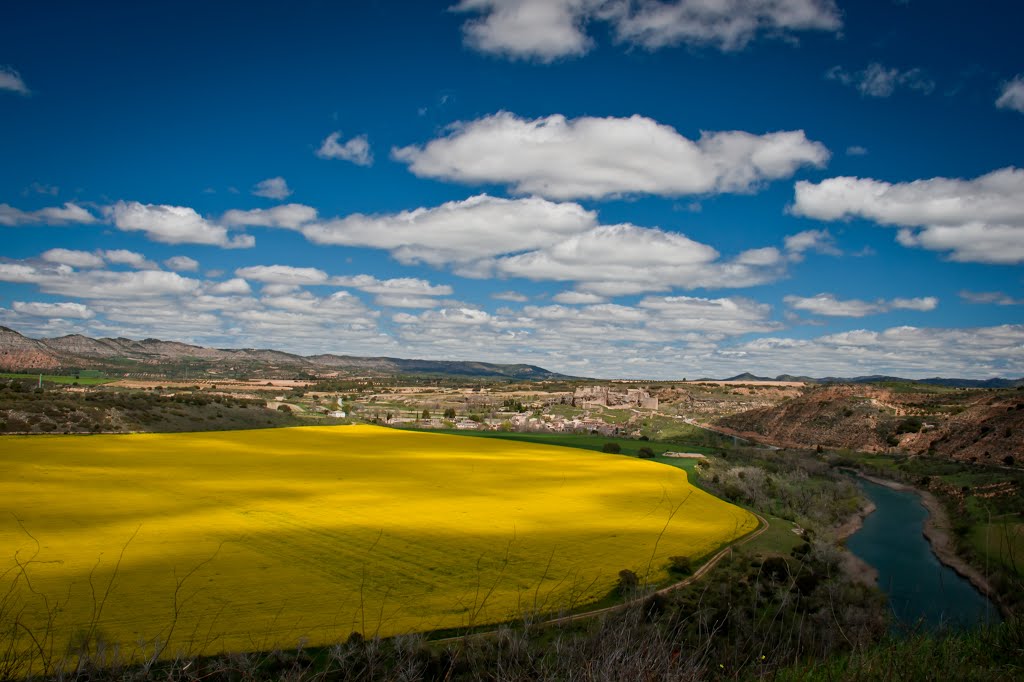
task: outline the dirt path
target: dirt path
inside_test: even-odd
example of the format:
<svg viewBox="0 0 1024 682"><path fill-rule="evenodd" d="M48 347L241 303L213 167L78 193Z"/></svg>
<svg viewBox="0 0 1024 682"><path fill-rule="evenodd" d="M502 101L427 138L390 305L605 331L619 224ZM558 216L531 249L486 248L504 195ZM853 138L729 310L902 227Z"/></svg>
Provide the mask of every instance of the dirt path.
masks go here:
<svg viewBox="0 0 1024 682"><path fill-rule="evenodd" d="M919 496L923 505L929 513L923 528L923 534L930 544L933 552L939 561L967 580L996 604L1005 617L1006 608L986 577L980 570L969 564L955 552L955 546L952 536L952 525L946 509L931 492L891 480L876 477L858 472L861 477L874 483L888 487L894 490L913 492Z"/></svg>
<svg viewBox="0 0 1024 682"><path fill-rule="evenodd" d="M731 555L734 547L742 546L764 533L770 527L767 519L753 511L747 510L759 519L760 525L756 530L723 548L714 555L690 576L683 580L636 599L611 606L541 621L535 624L536 626L564 625L602 615L616 612L641 603L653 595L663 595L673 591L693 584L704 576L727 555ZM486 637L496 634L498 630L488 630L480 632L434 640L430 640L431 644L456 642L470 638Z"/></svg>
<svg viewBox="0 0 1024 682"><path fill-rule="evenodd" d="M305 412L306 410L300 406L295 404L279 401L268 401L266 407L269 409L279 409L280 406L284 405L294 412L301 413Z"/></svg>

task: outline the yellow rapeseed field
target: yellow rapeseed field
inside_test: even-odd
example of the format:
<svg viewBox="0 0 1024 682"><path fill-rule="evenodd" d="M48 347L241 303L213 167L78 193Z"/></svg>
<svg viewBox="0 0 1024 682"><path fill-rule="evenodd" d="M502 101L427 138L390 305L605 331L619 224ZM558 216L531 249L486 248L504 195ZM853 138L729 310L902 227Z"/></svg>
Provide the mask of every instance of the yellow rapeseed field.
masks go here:
<svg viewBox="0 0 1024 682"><path fill-rule="evenodd" d="M337 426L208 433L17 437L0 437L0 568L8 586L23 566L18 593L21 622L41 632L49 609L58 648L93 632L105 641L143 651L170 639L166 652L204 653L343 641L352 631L383 635L502 621L528 611L550 612L599 600L613 589L622 568L662 581L669 555L703 556L757 526L754 516L690 486L684 471L652 462L580 450L489 439L406 432L370 426Z"/></svg>

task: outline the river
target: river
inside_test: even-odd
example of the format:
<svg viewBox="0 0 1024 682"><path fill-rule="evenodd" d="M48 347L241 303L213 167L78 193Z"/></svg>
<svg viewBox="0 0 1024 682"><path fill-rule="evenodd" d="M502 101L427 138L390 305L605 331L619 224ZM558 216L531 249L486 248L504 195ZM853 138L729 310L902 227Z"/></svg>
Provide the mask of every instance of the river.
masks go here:
<svg viewBox="0 0 1024 682"><path fill-rule="evenodd" d="M921 625L932 630L943 628L960 629L986 623L997 623L1000 619L998 609L968 581L938 561L922 532L928 513L915 493L893 489L860 479L863 489L877 509L864 520L863 527L847 539L847 548L877 570L879 587L887 594L897 627Z"/></svg>

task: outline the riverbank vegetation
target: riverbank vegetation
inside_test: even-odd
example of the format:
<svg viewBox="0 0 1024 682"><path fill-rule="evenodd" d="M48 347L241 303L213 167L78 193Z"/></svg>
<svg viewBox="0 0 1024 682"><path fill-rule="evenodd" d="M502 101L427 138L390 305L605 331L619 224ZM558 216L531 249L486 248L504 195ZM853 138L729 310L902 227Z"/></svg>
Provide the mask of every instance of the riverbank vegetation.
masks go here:
<svg viewBox="0 0 1024 682"><path fill-rule="evenodd" d="M897 454L872 454L838 453L827 456L834 465L852 467L869 474L896 481L928 491L946 508L951 520L951 538L956 552L986 577L1007 609L1017 611L1024 605L1024 470L1015 467L956 461L943 458Z"/></svg>

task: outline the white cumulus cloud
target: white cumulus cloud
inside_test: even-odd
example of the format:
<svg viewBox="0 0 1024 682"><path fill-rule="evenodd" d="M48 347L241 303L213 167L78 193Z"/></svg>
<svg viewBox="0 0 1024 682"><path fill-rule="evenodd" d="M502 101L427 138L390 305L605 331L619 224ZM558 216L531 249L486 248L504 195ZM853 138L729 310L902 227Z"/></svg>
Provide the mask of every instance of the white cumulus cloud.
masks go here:
<svg viewBox="0 0 1024 682"><path fill-rule="evenodd" d="M1000 325L1002 326L952 329L946 328L893 327L881 331L855 330L805 340L769 337L760 338L716 353L708 359L708 365L726 368L741 365L757 373L779 372L783 368L815 376L853 376L869 374L883 374L913 378L933 377L938 374L971 378L987 378L995 376L1021 376L1024 372L1024 325Z"/></svg>
<svg viewBox="0 0 1024 682"><path fill-rule="evenodd" d="M538 198L509 199L478 195L465 200L448 202L436 207L376 215L353 214L342 218L306 224L298 228L310 241L320 244L373 247L387 250L402 263L422 262L434 265L472 261L496 255L529 249L554 243L564 236L577 233L597 224L596 214L574 203L554 203Z"/></svg>
<svg viewBox="0 0 1024 682"><path fill-rule="evenodd" d="M858 177L835 177L816 183L800 181L795 184L795 200L789 211L795 214L830 221L852 218L864 218L885 225L902 227L897 239L901 244L950 253L950 259L957 261L1012 264L1024 261L1024 170L1008 166L973 179L937 178L898 183Z"/></svg>
<svg viewBox="0 0 1024 682"><path fill-rule="evenodd" d="M364 292L383 295L425 297L450 295L454 292L450 285L435 285L426 280L415 278L396 278L381 280L373 276L363 274L361 275L333 277L329 282L333 285L355 288Z"/></svg>
<svg viewBox="0 0 1024 682"><path fill-rule="evenodd" d="M11 308L19 313L36 317L70 319L89 319L95 317L95 313L87 306L79 303L69 302L50 303L40 302L28 302L14 301Z"/></svg>
<svg viewBox="0 0 1024 682"><path fill-rule="evenodd" d="M293 205L280 215L268 211L229 211L224 218L232 224L270 226L298 230L312 243L385 249L402 264L425 263L436 267L449 266L459 275L472 278L521 277L536 280L577 282L576 289L591 296L605 297L682 288L748 287L775 280L785 272L787 260L794 260L774 247L750 249L724 261L714 248L675 232L629 225L599 225L596 213L571 202L554 202L538 197L510 199L479 195L460 201L451 201L439 206L379 215L354 214L329 220L316 219L314 209ZM791 249L830 251L827 233L811 231L790 240ZM299 283L280 281L280 285Z"/></svg>
<svg viewBox="0 0 1024 682"><path fill-rule="evenodd" d="M31 94L19 72L9 66L0 66L0 90L6 90L25 95Z"/></svg>
<svg viewBox="0 0 1024 682"><path fill-rule="evenodd" d="M374 162L367 136L362 134L341 143L341 132L333 132L324 139L316 152L317 156L324 159L339 159L348 161L361 166L370 166Z"/></svg>
<svg viewBox="0 0 1024 682"><path fill-rule="evenodd" d="M288 186L286 180L280 176L264 179L258 183L253 187L252 194L256 196L279 200L283 200L292 194L292 190Z"/></svg>
<svg viewBox="0 0 1024 682"><path fill-rule="evenodd" d="M680 44L710 45L726 51L744 48L759 32L770 35L788 35L798 31L816 30L834 32L842 28L840 12L832 0L719 0L712 2L705 0L677 0L673 2L649 2L633 3L626 0L618 0L605 5L605 10L615 23L616 32L620 39L653 49Z"/></svg>
<svg viewBox="0 0 1024 682"><path fill-rule="evenodd" d="M1004 85L999 97L995 103L997 108L1004 108L1014 110L1020 112L1024 112L1024 76L1019 75Z"/></svg>
<svg viewBox="0 0 1024 682"><path fill-rule="evenodd" d="M616 296L673 289L750 287L777 279L785 269L785 259L779 251L771 247L743 252L730 261L723 261L715 249L678 233L624 224L596 227L577 235L573 235L541 249L479 262L469 274L484 275L488 273L539 280L575 282L577 290L601 296Z"/></svg>
<svg viewBox="0 0 1024 682"><path fill-rule="evenodd" d="M199 267L199 262L192 258L185 256L174 256L163 261L164 264L168 269L181 272L192 271L197 271Z"/></svg>
<svg viewBox="0 0 1024 682"><path fill-rule="evenodd" d="M826 78L856 88L862 95L882 98L891 96L900 87L928 94L934 90L935 84L919 67L905 70L876 63L871 63L863 71L850 72L839 66L833 67L826 72Z"/></svg>
<svg viewBox="0 0 1024 682"><path fill-rule="evenodd" d="M328 275L320 269L305 267L296 267L284 265L271 265L267 266L252 266L235 269L236 276L245 279L270 284L294 285L298 286L326 284L328 280Z"/></svg>
<svg viewBox="0 0 1024 682"><path fill-rule="evenodd" d="M34 211L24 211L11 206L5 203L0 203L0 225L11 226L11 227L28 224L62 225L73 224L91 224L97 222L97 218L85 209L71 202L67 202L62 207L48 207Z"/></svg>
<svg viewBox="0 0 1024 682"><path fill-rule="evenodd" d="M923 312L934 310L939 302L936 297L896 298L889 300L866 301L855 299L841 300L829 293L820 293L811 297L802 297L791 295L783 297L784 302L792 308L820 315L838 317L860 317L887 312L893 310L913 310Z"/></svg>
<svg viewBox="0 0 1024 682"><path fill-rule="evenodd" d="M963 290L959 292L960 298L972 304L991 304L1003 306L1014 305L1024 305L1024 299L1015 298L1001 291L978 292L974 292L967 290Z"/></svg>
<svg viewBox="0 0 1024 682"><path fill-rule="evenodd" d="M105 263L104 259L97 253L59 248L53 248L41 253L40 258L50 263L63 264L78 268L93 268L102 267Z"/></svg>
<svg viewBox="0 0 1024 682"><path fill-rule="evenodd" d="M251 293L251 288L245 279L239 278L231 278L231 279L215 283L208 287L209 293L219 295L246 295Z"/></svg>
<svg viewBox="0 0 1024 682"><path fill-rule="evenodd" d="M546 62L562 57L581 55L590 49L592 41L583 31L587 13L598 4L587 0L463 0L452 9L459 12L483 13L483 16L467 20L462 27L467 45L482 52L515 58L526 58Z"/></svg>
<svg viewBox="0 0 1024 682"><path fill-rule="evenodd" d="M220 223L229 226L251 226L274 227L290 229L297 229L304 224L314 221L317 217L317 210L308 205L294 204L280 205L267 209L239 210L235 209L227 211L222 217Z"/></svg>
<svg viewBox="0 0 1024 682"><path fill-rule="evenodd" d="M563 291L553 296L552 300L558 303L573 305L582 304L594 304L606 302L606 298L593 293L577 291Z"/></svg>
<svg viewBox="0 0 1024 682"><path fill-rule="evenodd" d="M421 145L393 149L392 157L408 164L413 174L471 184L506 184L517 194L533 194L556 199L599 198L633 194L680 195L752 192L765 182L790 177L802 166L822 167L831 156L823 144L809 140L802 130L775 132L759 135L741 131L704 132L697 140L689 140L671 127L639 115L627 118L567 117L556 115L529 120L505 111L472 121L453 124L446 135Z"/></svg>
<svg viewBox="0 0 1024 682"><path fill-rule="evenodd" d="M784 237L784 242L786 250L794 260L802 260L804 252L811 251L821 254L836 256L842 255L842 251L835 245L834 237L826 230L809 230Z"/></svg>
<svg viewBox="0 0 1024 682"><path fill-rule="evenodd" d="M114 271L100 270L77 271L67 265L35 265L24 262L0 262L0 281L36 284L43 293L79 298L116 300L125 299L144 299L163 296L189 294L200 288L200 282L172 272L153 270Z"/></svg>
<svg viewBox="0 0 1024 682"><path fill-rule="evenodd" d="M404 294L381 294L374 297L374 303L379 306L397 308L432 308L439 305L439 301L435 298L427 296L416 296Z"/></svg>
<svg viewBox="0 0 1024 682"><path fill-rule="evenodd" d="M140 231L154 241L172 244L191 243L213 245L229 248L249 248L255 245L255 240L250 234L229 235L227 228L206 220L192 208L179 206L144 204L137 202L120 201L104 209L105 213L117 228L123 231Z"/></svg>
<svg viewBox="0 0 1024 682"><path fill-rule="evenodd" d="M113 264L120 264L139 269L151 270L158 269L157 264L149 260L142 254L128 250L121 249L103 251L102 254L106 261Z"/></svg>
<svg viewBox="0 0 1024 682"><path fill-rule="evenodd" d="M529 297L519 292L508 290L510 291L504 291L491 294L491 298L493 299L505 301L522 303L528 301Z"/></svg>
<svg viewBox="0 0 1024 682"><path fill-rule="evenodd" d="M461 0L452 10L477 15L463 23L465 44L479 51L515 59L530 59L544 62L585 54L595 44L587 31L590 23L602 22L610 26L617 41L652 49L684 44L714 47L725 51L742 49L759 34L783 36L806 30L837 31L841 28L841 15L832 0L687 0L634 2L630 0Z"/></svg>

